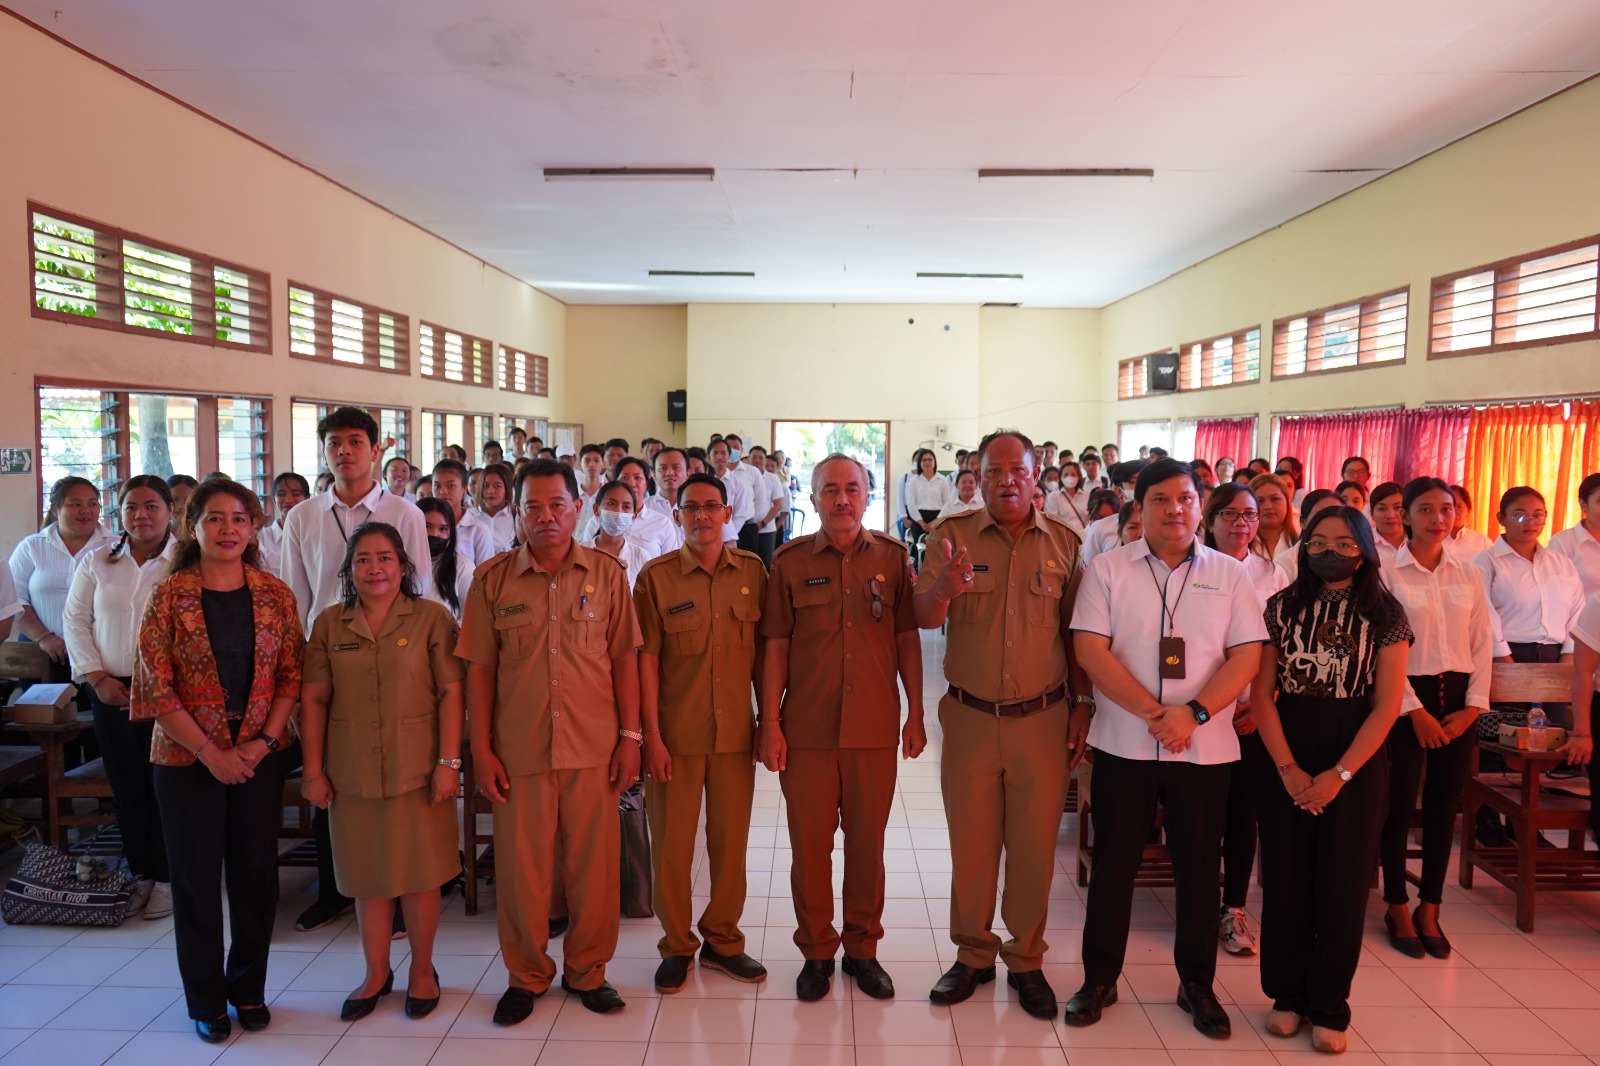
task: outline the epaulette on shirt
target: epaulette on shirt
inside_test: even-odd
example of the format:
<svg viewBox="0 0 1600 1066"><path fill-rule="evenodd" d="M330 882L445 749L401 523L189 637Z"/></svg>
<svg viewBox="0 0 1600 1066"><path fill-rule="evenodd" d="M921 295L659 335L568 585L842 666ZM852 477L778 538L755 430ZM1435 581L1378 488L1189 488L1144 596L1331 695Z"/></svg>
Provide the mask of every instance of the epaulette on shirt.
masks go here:
<svg viewBox="0 0 1600 1066"><path fill-rule="evenodd" d="M731 549L731 554L737 557L761 563L764 569L765 565L758 554L735 547Z"/></svg>
<svg viewBox="0 0 1600 1066"><path fill-rule="evenodd" d="M964 519L983 513L983 508L970 510L938 517L927 529L930 534L938 530L946 523Z"/></svg>
<svg viewBox="0 0 1600 1066"><path fill-rule="evenodd" d="M873 530L869 530L870 535L877 541L897 547L903 552L909 555L909 547L905 542L882 531Z"/></svg>
<svg viewBox="0 0 1600 1066"><path fill-rule="evenodd" d="M777 548L774 555L775 559L796 546L803 543L811 543L819 534L814 533L799 536L792 539Z"/></svg>

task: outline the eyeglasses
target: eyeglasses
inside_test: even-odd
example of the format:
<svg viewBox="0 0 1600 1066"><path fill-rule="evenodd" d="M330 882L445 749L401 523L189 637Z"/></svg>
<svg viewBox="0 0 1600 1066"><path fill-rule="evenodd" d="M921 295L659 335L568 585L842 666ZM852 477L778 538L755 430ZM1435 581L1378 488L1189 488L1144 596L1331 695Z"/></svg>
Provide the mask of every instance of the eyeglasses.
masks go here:
<svg viewBox="0 0 1600 1066"><path fill-rule="evenodd" d="M1547 512L1541 511L1529 513L1515 512L1508 516L1512 521L1522 524L1534 524L1541 525L1545 523L1548 517Z"/></svg>
<svg viewBox="0 0 1600 1066"><path fill-rule="evenodd" d="M1355 541L1348 539L1341 539L1330 541L1321 537L1312 537L1306 541L1306 546L1309 553L1319 555L1330 550L1339 556L1352 557L1362 554L1360 547Z"/></svg>
<svg viewBox="0 0 1600 1066"><path fill-rule="evenodd" d="M1260 521L1260 512L1253 510L1243 510L1226 509L1218 512L1217 517L1221 518L1224 522L1231 525L1242 520L1248 523L1255 523Z"/></svg>
<svg viewBox="0 0 1600 1066"><path fill-rule="evenodd" d="M697 504L689 503L677 505L679 513L691 519L703 514L709 517L714 517L725 509L725 505L721 503L713 503Z"/></svg>
<svg viewBox="0 0 1600 1066"><path fill-rule="evenodd" d="M883 604L881 584L875 579L869 579L869 591L872 598L870 606L874 621L881 621L883 617Z"/></svg>

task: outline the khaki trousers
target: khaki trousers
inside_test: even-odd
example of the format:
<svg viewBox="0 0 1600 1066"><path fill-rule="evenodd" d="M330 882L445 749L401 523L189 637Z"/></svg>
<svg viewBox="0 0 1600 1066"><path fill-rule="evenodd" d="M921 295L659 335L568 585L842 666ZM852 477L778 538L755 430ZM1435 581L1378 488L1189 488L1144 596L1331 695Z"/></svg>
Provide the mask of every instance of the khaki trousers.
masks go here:
<svg viewBox="0 0 1600 1066"><path fill-rule="evenodd" d="M874 958L881 935L885 879L883 855L885 832L896 785L898 747L885 748L789 749L781 783L786 802L792 855L790 877L798 926L793 939L806 960L833 959L842 943L846 954L857 959ZM833 926L832 854L835 834L842 824L844 830L843 935Z"/></svg>
<svg viewBox="0 0 1600 1066"><path fill-rule="evenodd" d="M507 802L494 808L498 931L511 986L543 993L554 981L555 966L547 951L557 854L561 856L560 876L567 891L571 923L564 940L563 976L574 989L596 989L605 979L605 965L615 954L620 924L620 828L617 796L608 778L608 765L511 777Z"/></svg>
<svg viewBox="0 0 1600 1066"><path fill-rule="evenodd" d="M670 781L645 781L647 815L651 834L653 870L653 904L664 933L658 945L662 957L693 955L702 941L718 954L735 955L745 952L745 938L739 926L747 891L745 864L753 799L755 770L750 751L704 755L672 755ZM692 928L692 875L702 796L705 800L706 834L711 885L710 898L698 922L699 938Z"/></svg>
<svg viewBox="0 0 1600 1066"><path fill-rule="evenodd" d="M939 712L943 733L941 780L952 854L951 938L958 948L957 961L981 969L993 964L998 953L1009 971L1022 972L1040 969L1047 946L1044 937L1057 840L1068 782L1067 726L1069 702L1023 718L1000 718L969 708L946 695L940 699ZM1003 943L992 930L1002 850L1005 857L1005 886L1000 913L1011 938Z"/></svg>

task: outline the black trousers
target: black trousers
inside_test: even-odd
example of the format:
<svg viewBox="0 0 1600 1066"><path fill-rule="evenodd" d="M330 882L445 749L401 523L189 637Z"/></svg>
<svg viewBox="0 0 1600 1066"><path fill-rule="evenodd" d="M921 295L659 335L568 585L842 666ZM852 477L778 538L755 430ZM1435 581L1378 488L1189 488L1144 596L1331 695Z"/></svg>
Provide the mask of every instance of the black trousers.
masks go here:
<svg viewBox="0 0 1600 1066"><path fill-rule="evenodd" d="M1229 788L1226 826L1223 839L1223 880L1222 901L1225 906L1239 908L1245 907L1250 877L1255 860L1257 844L1257 808L1255 778L1259 763L1271 763L1258 732L1239 735L1241 760Z"/></svg>
<svg viewBox="0 0 1600 1066"><path fill-rule="evenodd" d="M277 834L281 819L282 787L290 761L286 752L265 757L249 780L239 785L223 785L200 763L184 767L155 766L154 775L171 867L177 956L190 1018L215 1019L225 1014L228 1004L251 1006L264 1003L268 957L278 899ZM224 962L222 886L226 883L231 941Z"/></svg>
<svg viewBox="0 0 1600 1066"><path fill-rule="evenodd" d="M1422 789L1422 872L1418 895L1421 902L1440 904L1452 843L1453 828L1477 743L1475 728L1438 749L1423 749L1407 716L1402 715L1392 729L1386 745L1390 763L1390 807L1382 830L1381 857L1384 902L1391 904L1408 903L1405 854L1419 786L1426 764L1426 782ZM1441 676L1411 676L1413 691L1435 719L1464 708L1468 677L1465 673L1448 673Z"/></svg>
<svg viewBox="0 0 1600 1066"><path fill-rule="evenodd" d="M770 570L778 542L779 534L777 530L770 532L758 532L757 547L757 552L766 567Z"/></svg>
<svg viewBox="0 0 1600 1066"><path fill-rule="evenodd" d="M748 521L741 528L738 534L737 545L740 549L754 553L758 552L759 543L759 526L753 521Z"/></svg>
<svg viewBox="0 0 1600 1066"><path fill-rule="evenodd" d="M1314 1025L1340 1030L1349 1028L1348 997L1359 960L1370 880L1389 803L1390 770L1387 752L1381 747L1318 816L1296 807L1269 757L1251 763L1259 820L1263 891L1260 975L1263 991L1274 1000L1274 1008L1309 1016ZM1279 714L1293 759L1312 777L1333 767L1348 747L1372 708L1370 699L1332 699L1284 696L1278 699Z"/></svg>
<svg viewBox="0 0 1600 1066"><path fill-rule="evenodd" d="M1177 917L1174 954L1180 981L1211 986L1215 975L1219 902L1218 871L1233 763L1202 765L1176 761L1130 760L1095 749L1091 789L1094 848L1082 948L1086 984L1112 985L1122 972L1130 923L1134 883L1145 844L1153 827L1158 803L1164 810L1164 829L1175 872Z"/></svg>
<svg viewBox="0 0 1600 1066"><path fill-rule="evenodd" d="M106 705L94 694L92 686L87 686L94 731L114 799L118 825L128 866L136 877L162 882L170 882L167 854L154 784L154 768L150 761L154 720L131 721L128 708ZM121 678L125 686L131 679Z"/></svg>

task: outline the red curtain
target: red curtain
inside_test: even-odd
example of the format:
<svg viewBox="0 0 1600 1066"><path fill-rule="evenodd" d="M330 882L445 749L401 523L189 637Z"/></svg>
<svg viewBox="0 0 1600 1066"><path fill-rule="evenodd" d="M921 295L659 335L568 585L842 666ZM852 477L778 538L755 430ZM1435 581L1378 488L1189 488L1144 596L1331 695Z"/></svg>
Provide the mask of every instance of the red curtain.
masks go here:
<svg viewBox="0 0 1600 1066"><path fill-rule="evenodd" d="M1342 464L1349 457L1362 456L1370 463L1374 484L1394 478L1397 444L1406 429L1402 418L1409 412L1395 410L1284 417L1278 420L1275 462L1286 456L1294 456L1304 464L1306 489L1333 488L1339 483Z"/></svg>
<svg viewBox="0 0 1600 1066"><path fill-rule="evenodd" d="M1435 408L1403 412L1393 479L1402 483L1420 476L1440 477L1450 484L1464 484L1469 437L1473 414L1471 408Z"/></svg>
<svg viewBox="0 0 1600 1066"><path fill-rule="evenodd" d="M1232 457L1236 468L1244 467L1256 453L1257 419L1254 415L1245 417L1201 419L1197 420L1196 439L1194 449L1195 457L1203 459L1214 466L1217 460L1223 457Z"/></svg>

